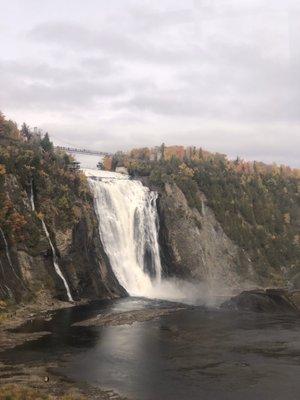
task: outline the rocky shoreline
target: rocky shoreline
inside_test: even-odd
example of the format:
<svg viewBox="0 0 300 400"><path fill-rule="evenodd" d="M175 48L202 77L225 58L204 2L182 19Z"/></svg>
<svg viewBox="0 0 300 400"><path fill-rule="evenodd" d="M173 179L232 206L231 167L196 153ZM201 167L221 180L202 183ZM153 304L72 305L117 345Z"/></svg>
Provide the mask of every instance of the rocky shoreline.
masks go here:
<svg viewBox="0 0 300 400"><path fill-rule="evenodd" d="M22 344L28 341L36 339L48 333L46 332L39 332L27 333L15 332L15 330L31 320L38 318L45 320L50 320L54 312L60 309L64 309L87 303L87 301L84 301L71 303L45 297L44 297L42 302L40 301L23 305L8 307L4 314L2 312L2 319L0 323L0 347L1 351L9 349Z"/></svg>
<svg viewBox="0 0 300 400"><path fill-rule="evenodd" d="M0 362L0 400L5 393L12 394L18 399L17 394L22 393L20 398L37 399L55 399L82 400L87 399L96 400L125 400L127 399L110 390L104 390L90 386L83 382L78 383L65 378L58 370L63 361L55 362L47 362L41 359L41 362L35 362L34 365ZM45 300L43 304L39 303L29 304L17 309L10 309L6 316L6 318L0 325L0 353L49 334L49 331L29 332L23 332L19 329L29 322L37 319L50 322L56 311L86 304L87 302L68 303L52 299L48 301ZM73 324L72 326L86 326L119 325L131 324L138 322L148 321L183 309L184 307L177 306L173 308L154 308L105 314Z"/></svg>
<svg viewBox="0 0 300 400"><path fill-rule="evenodd" d="M6 364L0 363L0 375L1 379L0 390L0 400L12 399L41 400L128 400L127 398L120 396L112 390L104 390L93 387L83 382L75 382L66 378L57 372L58 365L54 363L48 363L39 365L30 366L22 364L18 365L12 367Z"/></svg>

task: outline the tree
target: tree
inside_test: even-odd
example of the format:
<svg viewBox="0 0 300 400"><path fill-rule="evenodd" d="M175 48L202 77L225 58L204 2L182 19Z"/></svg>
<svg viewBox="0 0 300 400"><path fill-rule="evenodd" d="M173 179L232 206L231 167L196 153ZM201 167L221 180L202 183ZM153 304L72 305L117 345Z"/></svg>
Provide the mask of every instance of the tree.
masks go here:
<svg viewBox="0 0 300 400"><path fill-rule="evenodd" d="M21 133L24 138L28 141L32 138L32 134L31 133L28 125L24 122L22 125L21 129Z"/></svg>
<svg viewBox="0 0 300 400"><path fill-rule="evenodd" d="M20 133L17 126L16 122L15 122L11 120L7 120L5 126L6 124L6 135L10 138L15 140L19 140L20 138Z"/></svg>
<svg viewBox="0 0 300 400"><path fill-rule="evenodd" d="M162 160L164 160L165 150L165 143L162 143L160 147L161 157Z"/></svg>
<svg viewBox="0 0 300 400"><path fill-rule="evenodd" d="M41 146L45 152L49 152L53 151L53 144L50 140L48 132L46 132L46 133L41 141Z"/></svg>
<svg viewBox="0 0 300 400"><path fill-rule="evenodd" d="M193 177L194 173L193 169L189 168L185 163L182 163L179 167L179 174L186 177Z"/></svg>
<svg viewBox="0 0 300 400"><path fill-rule="evenodd" d="M20 138L20 134L16 123L15 122L10 120L6 120L3 114L0 110L0 136L12 139L17 140Z"/></svg>
<svg viewBox="0 0 300 400"><path fill-rule="evenodd" d="M0 110L0 136L3 136L5 131L5 119L3 114Z"/></svg>

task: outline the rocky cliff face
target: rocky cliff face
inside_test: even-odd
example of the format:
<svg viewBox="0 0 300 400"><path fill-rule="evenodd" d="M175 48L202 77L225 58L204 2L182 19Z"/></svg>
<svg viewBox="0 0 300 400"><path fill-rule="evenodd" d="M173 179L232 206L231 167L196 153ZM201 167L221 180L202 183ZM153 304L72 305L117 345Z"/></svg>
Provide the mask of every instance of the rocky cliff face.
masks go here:
<svg viewBox="0 0 300 400"><path fill-rule="evenodd" d="M14 239L1 228L0 233L0 298L18 302L27 300L43 301L43 298L57 298L61 300L67 300L66 290L62 280L55 271L52 251L48 240L42 227L41 216L39 212L41 199L35 190L36 211L33 211L30 201L30 188L24 189L15 175L6 175L4 186L6 197L13 206L13 211L22 221L24 236L22 241ZM104 253L98 232L98 223L94 210L91 196L90 201L84 201L78 197L76 204L76 219L70 221L65 229L51 219L45 219L51 239L55 249L59 266L69 286L74 300L108 298L118 297L126 294L114 276L108 259Z"/></svg>
<svg viewBox="0 0 300 400"><path fill-rule="evenodd" d="M217 221L213 212L207 205L205 195L199 191L198 195L203 203L201 212L194 208L189 207L185 195L176 184L166 183L160 194L158 206L160 221L160 239L162 259L166 275L176 276L197 281L205 282L209 287L218 289L247 288L253 286L263 286L267 282L262 281L260 274L256 272L257 268L245 251L237 246L224 232L221 225Z"/></svg>

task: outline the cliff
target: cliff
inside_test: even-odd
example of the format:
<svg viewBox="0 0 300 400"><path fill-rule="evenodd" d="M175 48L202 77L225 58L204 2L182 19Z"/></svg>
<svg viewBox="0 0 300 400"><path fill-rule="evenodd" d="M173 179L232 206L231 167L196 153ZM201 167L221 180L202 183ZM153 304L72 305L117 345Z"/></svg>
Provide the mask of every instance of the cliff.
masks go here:
<svg viewBox="0 0 300 400"><path fill-rule="evenodd" d="M42 302L53 298L68 300L66 284L68 284L73 300L115 298L126 294L115 278L99 237L97 218L93 206L93 198L86 179L67 154L55 152L50 142L45 143L40 137L24 140L1 136L0 141L0 299L10 302L24 302L31 301ZM54 262L57 264L66 282L58 275ZM43 221L49 234L49 239L43 226Z"/></svg>
<svg viewBox="0 0 300 400"><path fill-rule="evenodd" d="M262 278L257 270L256 266L251 260L249 255L232 241L225 233L221 225L217 220L213 211L207 204L207 200L204 194L198 191L197 195L201 204L201 209L190 207L184 194L175 183L166 183L160 191L158 206L160 225L160 238L161 256L166 276L173 276L195 281L204 282L209 288L219 290L235 289L267 284ZM274 280L278 279L276 271L269 272L274 274Z"/></svg>

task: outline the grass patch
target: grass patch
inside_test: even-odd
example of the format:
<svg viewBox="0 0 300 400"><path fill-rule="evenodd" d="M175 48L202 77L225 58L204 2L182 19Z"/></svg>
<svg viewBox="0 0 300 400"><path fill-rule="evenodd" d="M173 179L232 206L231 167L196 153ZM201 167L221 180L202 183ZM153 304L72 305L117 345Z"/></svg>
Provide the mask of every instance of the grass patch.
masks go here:
<svg viewBox="0 0 300 400"><path fill-rule="evenodd" d="M79 396L68 395L58 396L47 395L42 393L38 390L22 386L16 385L6 385L1 387L0 388L0 400L86 400L86 398Z"/></svg>

